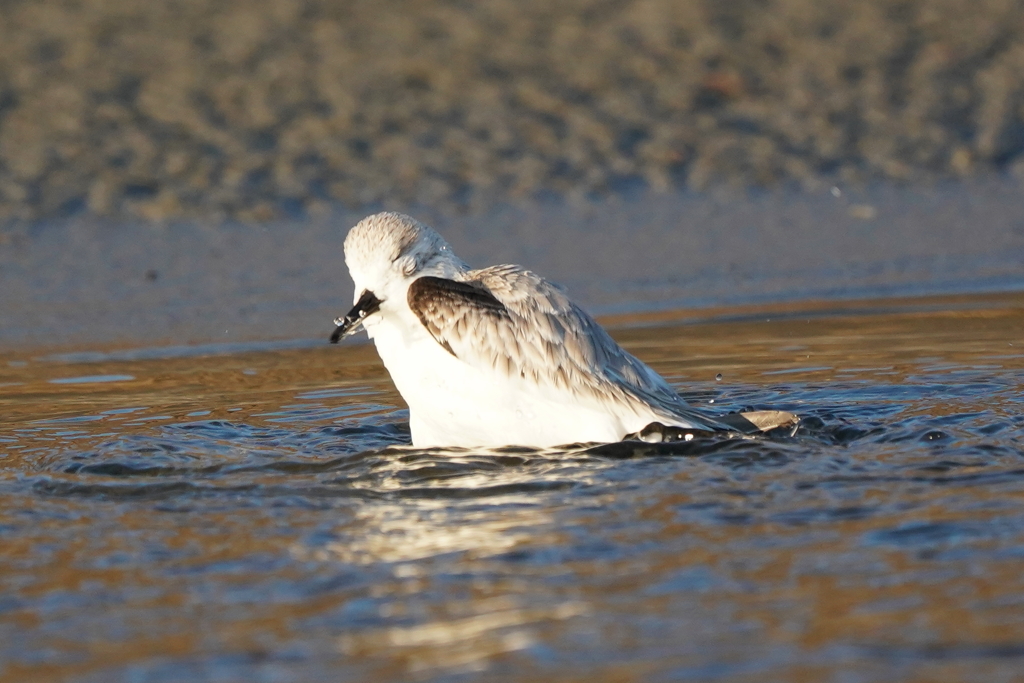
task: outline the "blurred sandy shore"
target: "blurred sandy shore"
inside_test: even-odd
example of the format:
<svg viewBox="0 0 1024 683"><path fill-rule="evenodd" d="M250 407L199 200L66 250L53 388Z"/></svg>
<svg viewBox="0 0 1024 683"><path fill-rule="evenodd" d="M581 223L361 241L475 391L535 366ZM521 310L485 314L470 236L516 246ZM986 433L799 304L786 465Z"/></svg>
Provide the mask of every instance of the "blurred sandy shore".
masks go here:
<svg viewBox="0 0 1024 683"><path fill-rule="evenodd" d="M418 211L418 216L434 225L472 266L518 262L561 284L590 311L602 315L824 299L828 302L867 297L1024 291L1024 189L1016 182L967 182L922 189L885 187L868 192L776 192L736 197L645 196L633 201L606 201L583 206L564 203L499 208L482 215L452 217ZM85 218L50 223L29 233L15 235L0 250L0 349L151 347L189 343L237 344L273 340L326 340L333 328L332 319L350 309L353 291L340 246L347 231L362 214L343 212L318 219L265 224L131 223L110 224Z"/></svg>
<svg viewBox="0 0 1024 683"><path fill-rule="evenodd" d="M320 216L342 207L427 205L446 212L483 211L499 202L556 196L598 198L634 190L700 189L719 184L767 187L890 179L910 182L1021 170L1024 132L1024 8L1015 0L771 0L655 0L536 2L493 0L471 2L278 0L145 2L137 0L15 0L0 4L0 226L80 214L153 220L234 218L249 221Z"/></svg>

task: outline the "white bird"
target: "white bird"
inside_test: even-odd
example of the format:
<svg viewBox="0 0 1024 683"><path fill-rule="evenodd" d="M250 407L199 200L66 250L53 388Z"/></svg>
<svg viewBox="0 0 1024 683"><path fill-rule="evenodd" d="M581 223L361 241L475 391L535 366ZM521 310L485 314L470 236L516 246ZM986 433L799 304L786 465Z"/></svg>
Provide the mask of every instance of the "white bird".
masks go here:
<svg viewBox="0 0 1024 683"><path fill-rule="evenodd" d="M336 319L332 343L364 327L409 409L412 440L415 447L491 447L511 445L546 447L573 443L618 441L654 426L657 439L662 426L700 431L738 430L753 431L778 426L778 415L764 425L754 413L733 421L705 416L690 408L661 376L623 349L557 286L518 265L502 265L474 270L457 257L442 236L413 218L388 211L364 218L349 233L344 243L345 260L355 285L354 308L343 318Z"/></svg>

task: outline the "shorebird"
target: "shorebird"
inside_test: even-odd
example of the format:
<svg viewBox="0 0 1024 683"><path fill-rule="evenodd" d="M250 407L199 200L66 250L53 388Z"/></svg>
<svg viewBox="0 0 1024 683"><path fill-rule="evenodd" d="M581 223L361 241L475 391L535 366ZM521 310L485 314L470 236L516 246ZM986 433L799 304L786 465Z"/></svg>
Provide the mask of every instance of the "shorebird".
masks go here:
<svg viewBox="0 0 1024 683"><path fill-rule="evenodd" d="M546 447L576 443L620 441L630 435L650 440L685 437L693 432L756 431L777 426L796 416L778 411L717 417L702 414L688 405L659 374L622 348L558 286L517 265L500 265L474 270L454 254L447 242L434 230L407 215L389 212L368 216L351 229L344 243L345 261L355 285L354 307L335 323L332 344L364 328L374 344L397 389L409 406L412 441L415 447L492 447L512 445Z"/></svg>

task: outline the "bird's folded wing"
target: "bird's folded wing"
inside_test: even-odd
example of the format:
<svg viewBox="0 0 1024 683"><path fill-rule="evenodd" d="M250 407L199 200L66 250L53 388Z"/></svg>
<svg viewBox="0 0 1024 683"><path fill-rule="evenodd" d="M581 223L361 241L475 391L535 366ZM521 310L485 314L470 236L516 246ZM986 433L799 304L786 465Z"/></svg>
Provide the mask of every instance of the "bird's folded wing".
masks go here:
<svg viewBox="0 0 1024 683"><path fill-rule="evenodd" d="M468 362L480 361L499 354L505 344L494 344L494 333L470 343L471 330L495 332L509 326L509 314L504 305L485 289L479 286L444 278L425 276L415 280L409 287L407 297L410 308L433 337L451 354Z"/></svg>
<svg viewBox="0 0 1024 683"><path fill-rule="evenodd" d="M711 430L724 427L690 409L666 382L635 357L621 349L593 319L572 302L559 288L534 274L515 266L499 266L468 272L458 280L424 276L410 284L407 303L431 335L452 355L471 365L575 393L578 400L604 403L610 400L629 405L644 404L664 411L666 419L681 417Z"/></svg>

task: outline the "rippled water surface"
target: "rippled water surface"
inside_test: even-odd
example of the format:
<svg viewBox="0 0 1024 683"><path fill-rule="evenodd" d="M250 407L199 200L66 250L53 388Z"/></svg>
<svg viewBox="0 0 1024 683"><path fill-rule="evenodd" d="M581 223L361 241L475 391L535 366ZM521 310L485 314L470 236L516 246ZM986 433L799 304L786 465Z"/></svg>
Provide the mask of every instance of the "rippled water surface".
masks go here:
<svg viewBox="0 0 1024 683"><path fill-rule="evenodd" d="M212 355L155 350L0 357L0 676L6 680L156 681L435 680L1011 681L1024 669L1024 314L1019 294L850 305L730 311L704 319L617 320L616 337L708 410L781 407L805 418L797 436L537 451L420 451L409 448L406 414L371 346L318 346Z"/></svg>

